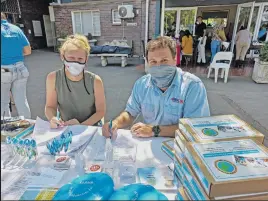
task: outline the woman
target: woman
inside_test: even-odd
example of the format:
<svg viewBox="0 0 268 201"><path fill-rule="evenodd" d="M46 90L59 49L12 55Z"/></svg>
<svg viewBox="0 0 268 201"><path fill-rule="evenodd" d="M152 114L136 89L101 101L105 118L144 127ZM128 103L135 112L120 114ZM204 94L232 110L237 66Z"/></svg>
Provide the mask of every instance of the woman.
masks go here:
<svg viewBox="0 0 268 201"><path fill-rule="evenodd" d="M219 26L217 25L215 25L213 29L212 39L211 44L211 62L213 61L214 57L217 53L218 52L220 51L221 41L221 39L218 34L219 34Z"/></svg>
<svg viewBox="0 0 268 201"><path fill-rule="evenodd" d="M189 30L187 30L184 32L184 36L182 38L182 45L181 43L182 53L185 54L191 54L189 55L193 54L193 38Z"/></svg>
<svg viewBox="0 0 268 201"><path fill-rule="evenodd" d="M219 27L219 29L218 34L222 42L226 42L227 40L224 28L224 24L222 23Z"/></svg>
<svg viewBox="0 0 268 201"><path fill-rule="evenodd" d="M243 63L244 60L247 52L250 46L251 42L251 33L243 26L242 26L237 34L235 39L236 47L236 67Z"/></svg>
<svg viewBox="0 0 268 201"><path fill-rule="evenodd" d="M52 128L57 128L58 126L75 125L81 124L84 125L96 125L100 124L101 120L104 116L106 111L106 107L104 89L102 81L100 77L88 71L85 71L85 67L88 60L90 49L87 38L85 36L77 35L69 36L60 49L61 58L63 62L63 68L57 71L52 72L48 74L46 82L46 99L45 114L50 123ZM57 108L59 111L61 117L57 117Z"/></svg>

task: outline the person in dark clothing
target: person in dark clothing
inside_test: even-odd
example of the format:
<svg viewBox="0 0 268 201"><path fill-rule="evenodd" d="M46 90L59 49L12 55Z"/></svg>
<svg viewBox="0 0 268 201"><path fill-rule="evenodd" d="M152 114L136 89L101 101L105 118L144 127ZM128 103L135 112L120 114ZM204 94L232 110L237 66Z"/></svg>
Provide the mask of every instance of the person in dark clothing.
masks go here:
<svg viewBox="0 0 268 201"><path fill-rule="evenodd" d="M206 25L203 21L203 20L202 16L198 16L197 18L195 30L195 34L198 38L203 37L206 29Z"/></svg>

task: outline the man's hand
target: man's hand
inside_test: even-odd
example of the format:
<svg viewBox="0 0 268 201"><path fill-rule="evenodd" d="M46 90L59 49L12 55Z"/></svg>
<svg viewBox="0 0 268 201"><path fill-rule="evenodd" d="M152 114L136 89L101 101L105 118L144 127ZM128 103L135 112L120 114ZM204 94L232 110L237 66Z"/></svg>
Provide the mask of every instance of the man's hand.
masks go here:
<svg viewBox="0 0 268 201"><path fill-rule="evenodd" d="M64 126L64 122L56 117L53 117L50 121L50 127L53 128L57 128L63 126Z"/></svg>
<svg viewBox="0 0 268 201"><path fill-rule="evenodd" d="M102 128L102 135L106 137L107 138L108 138L112 136L116 136L116 134L118 127L117 123L114 121L112 123L112 128L110 128L110 122L105 123Z"/></svg>
<svg viewBox="0 0 268 201"><path fill-rule="evenodd" d="M138 123L132 126L131 130L132 134L133 134L138 137L142 137L144 138L149 137L153 137L153 132L152 130L153 126L144 124L140 122L141 123Z"/></svg>
<svg viewBox="0 0 268 201"><path fill-rule="evenodd" d="M65 126L74 125L80 125L80 122L76 119L72 119L70 120L65 122L64 124Z"/></svg>

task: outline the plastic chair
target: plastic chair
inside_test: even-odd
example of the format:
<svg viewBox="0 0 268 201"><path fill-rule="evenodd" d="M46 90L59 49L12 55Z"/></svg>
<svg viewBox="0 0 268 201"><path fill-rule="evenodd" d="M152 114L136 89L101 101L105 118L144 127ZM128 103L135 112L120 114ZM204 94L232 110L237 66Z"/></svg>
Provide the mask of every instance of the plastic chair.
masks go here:
<svg viewBox="0 0 268 201"><path fill-rule="evenodd" d="M217 83L219 69L222 69L221 74L221 78L224 78L224 83L227 83L228 76L231 63L233 55L233 53L231 52L218 52L215 56L211 64L210 64L208 73L207 78L209 78L212 70L214 69L215 71L215 83Z"/></svg>

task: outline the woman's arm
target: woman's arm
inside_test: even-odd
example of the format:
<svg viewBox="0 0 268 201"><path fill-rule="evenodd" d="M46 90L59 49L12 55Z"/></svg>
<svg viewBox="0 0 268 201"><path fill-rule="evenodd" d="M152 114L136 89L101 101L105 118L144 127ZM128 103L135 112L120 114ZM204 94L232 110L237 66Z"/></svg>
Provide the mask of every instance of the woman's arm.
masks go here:
<svg viewBox="0 0 268 201"><path fill-rule="evenodd" d="M183 50L186 44L186 39L184 35L182 38L182 45L181 46Z"/></svg>
<svg viewBox="0 0 268 201"><path fill-rule="evenodd" d="M104 89L103 83L100 77L96 75L95 77L94 84L95 105L96 109L96 113L95 113L89 118L85 121L80 124L84 125L88 125L92 126L93 125L99 121L105 116L106 110L106 103Z"/></svg>
<svg viewBox="0 0 268 201"><path fill-rule="evenodd" d="M46 97L45 114L46 116L49 121L54 117L56 117L57 111L57 95L55 87L56 76L56 72L52 72L48 74L46 81Z"/></svg>

